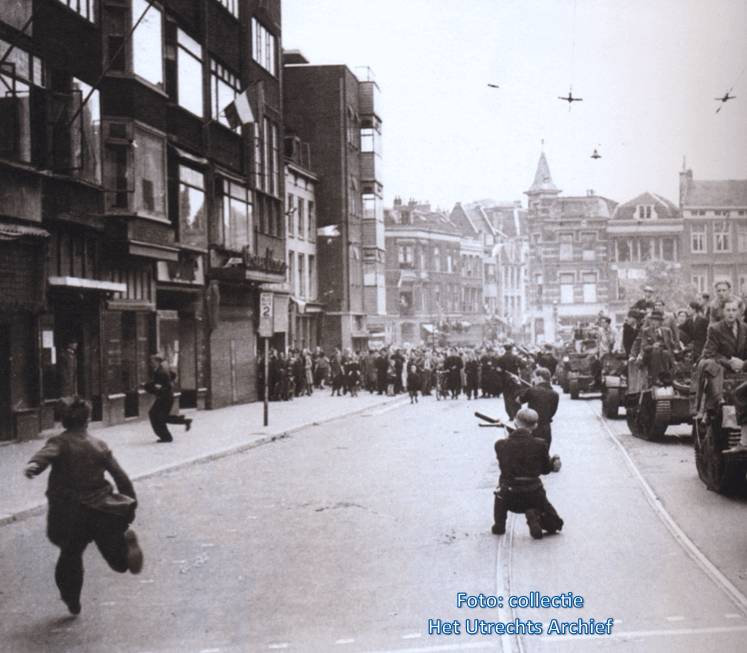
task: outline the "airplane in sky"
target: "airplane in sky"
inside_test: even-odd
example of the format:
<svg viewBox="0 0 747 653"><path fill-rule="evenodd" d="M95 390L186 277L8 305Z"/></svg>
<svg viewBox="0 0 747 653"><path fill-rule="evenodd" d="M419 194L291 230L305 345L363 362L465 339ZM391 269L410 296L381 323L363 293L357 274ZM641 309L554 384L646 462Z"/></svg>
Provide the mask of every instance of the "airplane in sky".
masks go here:
<svg viewBox="0 0 747 653"><path fill-rule="evenodd" d="M558 96L558 100L559 99L569 102L569 109L572 102L581 101L583 101L583 98L577 98L572 96L572 91L569 91L569 93L567 97Z"/></svg>
<svg viewBox="0 0 747 653"><path fill-rule="evenodd" d="M715 101L719 101L722 103L718 108L716 112L717 113L718 113L727 101L731 99L735 99L737 97L729 95L729 91L727 91L723 97L719 98L714 98Z"/></svg>

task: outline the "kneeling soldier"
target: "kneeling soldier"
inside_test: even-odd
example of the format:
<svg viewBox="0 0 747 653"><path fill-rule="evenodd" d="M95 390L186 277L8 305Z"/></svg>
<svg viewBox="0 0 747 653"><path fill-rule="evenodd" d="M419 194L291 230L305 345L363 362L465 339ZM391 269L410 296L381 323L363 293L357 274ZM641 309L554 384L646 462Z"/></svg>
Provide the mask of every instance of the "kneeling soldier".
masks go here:
<svg viewBox="0 0 747 653"><path fill-rule="evenodd" d="M544 530L551 534L562 529L563 521L548 500L540 476L560 470L560 459L556 456L550 457L548 445L545 441L533 436L532 431L536 426L538 419L537 411L524 407L517 414L515 420L516 429L506 438L495 442L495 449L500 468L499 488L495 491L493 535L505 534L505 523L508 512L525 513L531 536L535 539L542 539Z"/></svg>

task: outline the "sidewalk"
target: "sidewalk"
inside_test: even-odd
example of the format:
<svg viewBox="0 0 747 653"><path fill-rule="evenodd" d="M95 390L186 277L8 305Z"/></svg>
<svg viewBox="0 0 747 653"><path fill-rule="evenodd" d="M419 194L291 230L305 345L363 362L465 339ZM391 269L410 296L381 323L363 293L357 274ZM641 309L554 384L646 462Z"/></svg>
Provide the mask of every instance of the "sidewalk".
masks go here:
<svg viewBox="0 0 747 653"><path fill-rule="evenodd" d="M330 389L316 390L312 396L299 397L287 402L270 402L268 408L268 427L264 426L264 403L258 402L209 411L185 411L194 421L188 434L180 425L169 425L175 440L169 444L158 444L147 418L105 428L91 427L91 433L107 443L122 466L133 481L181 468L203 461L222 457L269 442L310 425L342 418L371 408L406 400L407 394L390 397L361 391L357 397L330 397ZM31 481L22 475L27 461L45 443L45 438L60 432L60 429L44 433L44 438L23 442L13 442L0 446L0 526L43 513L46 509L46 492L48 470Z"/></svg>

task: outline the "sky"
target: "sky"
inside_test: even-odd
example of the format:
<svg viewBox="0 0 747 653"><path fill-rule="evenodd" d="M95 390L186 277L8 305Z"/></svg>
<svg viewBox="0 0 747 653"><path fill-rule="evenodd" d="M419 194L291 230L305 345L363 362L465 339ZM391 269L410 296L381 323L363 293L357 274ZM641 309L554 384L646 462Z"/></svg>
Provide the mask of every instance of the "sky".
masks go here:
<svg viewBox="0 0 747 653"><path fill-rule="evenodd" d="M395 196L425 202L442 209L487 198L526 203L525 191L531 186L541 152L545 151L553 181L565 196L595 193L621 203L648 191L678 203L679 173L686 164L695 179L747 179L747 2L739 0L441 0L282 0L282 48L301 51L312 64L344 64L361 77L369 67L379 87L385 206L391 206ZM571 91L584 100L571 105L557 98ZM738 97L723 104L714 100L729 91ZM602 158L590 158L595 148Z"/></svg>

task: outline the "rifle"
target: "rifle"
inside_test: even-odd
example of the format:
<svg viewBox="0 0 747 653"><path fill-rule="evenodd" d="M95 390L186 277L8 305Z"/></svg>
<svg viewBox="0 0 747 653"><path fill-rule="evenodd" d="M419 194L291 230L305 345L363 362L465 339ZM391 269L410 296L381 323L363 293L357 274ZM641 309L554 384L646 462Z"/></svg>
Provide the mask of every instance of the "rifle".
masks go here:
<svg viewBox="0 0 747 653"><path fill-rule="evenodd" d="M506 424L495 418L492 418L483 414L479 412L475 412L474 415L479 418L490 423L486 424L479 424L480 427L490 427L505 428L508 434L513 433L516 429L513 427Z"/></svg>
<svg viewBox="0 0 747 653"><path fill-rule="evenodd" d="M519 376L506 370L501 369L502 372L512 378L529 387L532 387L532 384L523 379Z"/></svg>
<svg viewBox="0 0 747 653"><path fill-rule="evenodd" d="M485 415L479 412L475 412L473 415L490 423L486 424L479 424L480 427L492 427L505 428L509 436L517 429L504 423L499 420ZM551 457L552 465L553 463L552 472L558 472L561 468L562 464L559 455L556 454Z"/></svg>

